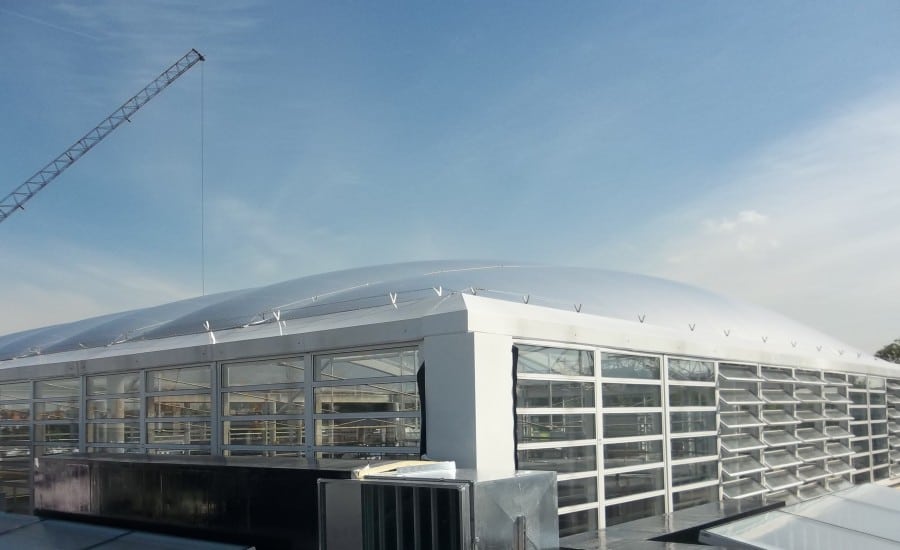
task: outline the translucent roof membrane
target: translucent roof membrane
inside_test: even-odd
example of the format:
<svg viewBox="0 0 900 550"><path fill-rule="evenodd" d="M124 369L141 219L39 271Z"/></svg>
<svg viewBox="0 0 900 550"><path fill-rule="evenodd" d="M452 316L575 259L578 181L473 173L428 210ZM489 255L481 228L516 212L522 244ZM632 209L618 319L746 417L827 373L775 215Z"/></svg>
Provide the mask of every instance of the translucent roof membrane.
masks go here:
<svg viewBox="0 0 900 550"><path fill-rule="evenodd" d="M794 396L799 400L805 403L819 403L824 400L821 396L815 393L809 388L797 388L794 393Z"/></svg>
<svg viewBox="0 0 900 550"><path fill-rule="evenodd" d="M776 382L795 382L796 380L790 373L789 371L778 369L762 369L761 374L765 380Z"/></svg>
<svg viewBox="0 0 900 550"><path fill-rule="evenodd" d="M853 471L853 469L850 465L845 462L841 460L830 460L825 463L825 467L828 472L832 474L840 474L847 473Z"/></svg>
<svg viewBox="0 0 900 550"><path fill-rule="evenodd" d="M817 412L809 409L803 408L798 408L794 414L795 417L804 422L811 422L823 420L826 418Z"/></svg>
<svg viewBox="0 0 900 550"><path fill-rule="evenodd" d="M767 466L774 469L787 467L801 464L803 461L799 459L792 453L782 449L780 450L764 452L762 455L762 462Z"/></svg>
<svg viewBox="0 0 900 550"><path fill-rule="evenodd" d="M727 404L732 405L756 404L760 404L764 402L749 391L744 389L729 389L721 388L719 394L722 401Z"/></svg>
<svg viewBox="0 0 900 550"><path fill-rule="evenodd" d="M799 383L821 385L826 382L816 374L805 372L795 372L795 377Z"/></svg>
<svg viewBox="0 0 900 550"><path fill-rule="evenodd" d="M753 479L745 478L735 482L723 485L722 490L727 499L735 500L742 499L768 492L768 490Z"/></svg>
<svg viewBox="0 0 900 550"><path fill-rule="evenodd" d="M822 496L829 492L819 483L808 483L798 487L798 495L801 499L806 500Z"/></svg>
<svg viewBox="0 0 900 550"><path fill-rule="evenodd" d="M828 439L828 436L814 428L799 428L795 430L795 436L804 442L809 443L809 442L822 441Z"/></svg>
<svg viewBox="0 0 900 550"><path fill-rule="evenodd" d="M764 410L761 414L764 421L769 425L783 425L800 423L800 420L794 417L783 410Z"/></svg>
<svg viewBox="0 0 900 550"><path fill-rule="evenodd" d="M833 442L825 444L825 450L830 456L835 457L841 457L848 456L854 454L854 451L849 447L838 442Z"/></svg>
<svg viewBox="0 0 900 550"><path fill-rule="evenodd" d="M834 439L837 438L848 438L853 436L850 432L839 426L826 426L824 429L825 434L830 438Z"/></svg>
<svg viewBox="0 0 900 550"><path fill-rule="evenodd" d="M735 434L733 435L722 435L720 439L722 447L729 452L737 452L756 449L761 449L767 446L749 434Z"/></svg>
<svg viewBox="0 0 900 550"><path fill-rule="evenodd" d="M801 466L797 470L797 477L803 481L808 482L826 478L831 475L832 475L823 468L813 464Z"/></svg>
<svg viewBox="0 0 900 550"><path fill-rule="evenodd" d="M836 374L829 373L825 373L824 378L827 383L831 385L840 386L848 386L851 384L847 381L845 376Z"/></svg>
<svg viewBox="0 0 900 550"><path fill-rule="evenodd" d="M720 364L719 369L719 376L724 379L730 381L749 381L754 382L760 381L764 380L757 375L756 376L754 367L746 367L734 365Z"/></svg>
<svg viewBox="0 0 900 550"><path fill-rule="evenodd" d="M799 441L788 433L783 430L764 430L762 433L762 441L768 446L772 447L789 445L797 443Z"/></svg>
<svg viewBox="0 0 900 550"><path fill-rule="evenodd" d="M720 418L721 424L729 428L736 428L762 426L764 423L749 412L743 411L737 411L733 412L720 412Z"/></svg>
<svg viewBox="0 0 900 550"><path fill-rule="evenodd" d="M832 456L823 450L817 447L811 446L806 446L804 447L799 447L797 451L797 456L805 462L812 462L831 457Z"/></svg>
<svg viewBox="0 0 900 550"><path fill-rule="evenodd" d="M854 418L850 414L842 410L831 407L825 407L823 411L823 415L830 420L851 420Z"/></svg>
<svg viewBox="0 0 900 550"><path fill-rule="evenodd" d="M725 473L733 477L764 471L769 468L763 465L752 457L747 455L739 455L739 456L722 460L722 468Z"/></svg>
<svg viewBox="0 0 900 550"><path fill-rule="evenodd" d="M763 485L772 490L782 490L791 487L797 486L802 484L802 481L793 476L789 471L777 471L763 474Z"/></svg>
<svg viewBox="0 0 900 550"><path fill-rule="evenodd" d="M799 402L798 400L792 397L782 390L778 389L761 389L761 396L766 402L774 404L791 404Z"/></svg>

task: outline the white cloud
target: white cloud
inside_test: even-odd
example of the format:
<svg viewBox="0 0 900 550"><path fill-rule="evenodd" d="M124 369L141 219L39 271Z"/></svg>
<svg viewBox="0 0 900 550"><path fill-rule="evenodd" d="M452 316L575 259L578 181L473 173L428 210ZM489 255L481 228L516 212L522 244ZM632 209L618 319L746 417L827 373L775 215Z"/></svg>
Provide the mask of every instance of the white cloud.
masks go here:
<svg viewBox="0 0 900 550"><path fill-rule="evenodd" d="M726 176L717 192L658 221L653 231L668 236L645 249L644 270L748 299L793 317L871 352L900 335L900 165L896 160L900 144L900 88L865 100L836 115L772 145Z"/></svg>

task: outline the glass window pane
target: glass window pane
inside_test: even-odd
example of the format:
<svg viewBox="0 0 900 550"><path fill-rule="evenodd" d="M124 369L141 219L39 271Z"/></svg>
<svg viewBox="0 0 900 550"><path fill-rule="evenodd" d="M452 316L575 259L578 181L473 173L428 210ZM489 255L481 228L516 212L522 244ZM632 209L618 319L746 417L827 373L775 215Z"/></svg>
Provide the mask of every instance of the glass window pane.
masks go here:
<svg viewBox="0 0 900 550"><path fill-rule="evenodd" d="M656 440L652 441L647 441L611 444L604 445L604 465L608 469L660 462L663 460L662 445L662 440Z"/></svg>
<svg viewBox="0 0 900 550"><path fill-rule="evenodd" d="M34 426L35 442L41 442L65 443L77 445L79 440L79 427L78 423L66 423L62 424L37 424Z"/></svg>
<svg viewBox="0 0 900 550"><path fill-rule="evenodd" d="M5 403L0 405L0 420L6 421L9 420L26 420L30 419L31 413L31 407L30 403Z"/></svg>
<svg viewBox="0 0 900 550"><path fill-rule="evenodd" d="M87 395L110 394L135 393L139 391L139 373L135 372L133 373L113 374L98 376L92 376L87 378Z"/></svg>
<svg viewBox="0 0 900 550"><path fill-rule="evenodd" d="M204 421L180 421L176 422L147 422L147 437L148 443L155 444L210 444L210 422Z"/></svg>
<svg viewBox="0 0 900 550"><path fill-rule="evenodd" d="M603 432L604 437L612 438L617 437L626 437L650 435L658 435L662 433L661 422L661 413L615 413L615 414L603 414Z"/></svg>
<svg viewBox="0 0 900 550"><path fill-rule="evenodd" d="M358 414L368 412L393 412L416 411L420 408L416 382L341 386L323 386L315 388L316 413L347 413Z"/></svg>
<svg viewBox="0 0 900 550"><path fill-rule="evenodd" d="M717 461L688 464L678 465L672 465L672 482L673 486L685 485L689 484L718 479L718 465Z"/></svg>
<svg viewBox="0 0 900 550"><path fill-rule="evenodd" d="M701 387L672 385L670 388L670 406L676 407L681 406L716 406L715 391L715 387Z"/></svg>
<svg viewBox="0 0 900 550"><path fill-rule="evenodd" d="M31 382L19 382L15 383L0 384L0 401L31 399Z"/></svg>
<svg viewBox="0 0 900 550"><path fill-rule="evenodd" d="M517 373L554 374L572 376L594 376L594 370L593 353L583 350L565 349L524 345L518 345Z"/></svg>
<svg viewBox="0 0 900 550"><path fill-rule="evenodd" d="M35 414L37 420L58 420L77 419L79 416L79 407L77 402L73 401L60 401L58 402L39 402L35 403Z"/></svg>
<svg viewBox="0 0 900 550"><path fill-rule="evenodd" d="M605 476L605 498L610 499L622 497L664 489L664 477L663 468L655 468L641 471L611 474Z"/></svg>
<svg viewBox="0 0 900 550"><path fill-rule="evenodd" d="M87 419L93 419L116 418L140 418L140 399L136 397L133 398L123 398L95 399L87 401Z"/></svg>
<svg viewBox="0 0 900 550"><path fill-rule="evenodd" d="M304 443L303 420L265 420L263 421L224 421L224 443L234 445L299 445Z"/></svg>
<svg viewBox="0 0 900 550"><path fill-rule="evenodd" d="M593 502L597 502L598 496L597 477L588 477L579 479L563 480L558 482L558 507L578 505Z"/></svg>
<svg viewBox="0 0 900 550"><path fill-rule="evenodd" d="M717 439L714 435L707 437L676 438L671 440L671 445L672 459L674 460L699 457L718 454Z"/></svg>
<svg viewBox="0 0 900 550"><path fill-rule="evenodd" d="M712 486L677 492L673 494L673 506L675 511L719 500L717 484Z"/></svg>
<svg viewBox="0 0 900 550"><path fill-rule="evenodd" d="M330 446L370 446L381 447L390 446L416 447L419 445L420 419L416 418L358 418L349 417L337 419L326 419L316 420L316 427L317 445Z"/></svg>
<svg viewBox="0 0 900 550"><path fill-rule="evenodd" d="M538 380L518 380L516 389L517 401L517 406L524 408L594 408L594 384L589 382L573 382Z"/></svg>
<svg viewBox="0 0 900 550"><path fill-rule="evenodd" d="M166 395L147 398L147 407L146 414L148 418L167 417L210 416L210 395L194 394L192 395Z"/></svg>
<svg viewBox="0 0 900 550"><path fill-rule="evenodd" d="M563 537L596 530L598 529L598 511L594 509L593 509L559 515L559 536Z"/></svg>
<svg viewBox="0 0 900 550"><path fill-rule="evenodd" d="M713 362L683 359L670 359L668 361L668 374L670 380L699 381L714 381L714 366Z"/></svg>
<svg viewBox="0 0 900 550"><path fill-rule="evenodd" d="M715 411L704 412L700 411L692 411L688 412L671 412L671 431L674 433L681 433L705 431L714 431L717 429L716 422L716 415Z"/></svg>
<svg viewBox="0 0 900 550"><path fill-rule="evenodd" d="M210 371L209 366L202 366L200 367L194 367L173 369L157 371L152 371L148 373L148 391L154 392L163 391L206 389L211 388Z"/></svg>
<svg viewBox="0 0 900 550"><path fill-rule="evenodd" d="M597 467L596 454L596 445L550 448L521 450L517 452L519 469L528 470L555 471L561 473L567 473L591 471L596 471Z"/></svg>
<svg viewBox="0 0 900 550"><path fill-rule="evenodd" d="M80 397L80 378L72 378L70 379L59 379L44 381L38 381L35 385L35 398Z"/></svg>
<svg viewBox="0 0 900 550"><path fill-rule="evenodd" d="M342 380L360 378L410 376L415 375L418 365L418 351L414 349L405 349L376 352L371 352L356 354L341 354L316 357L316 380Z"/></svg>
<svg viewBox="0 0 900 550"><path fill-rule="evenodd" d="M229 416L260 415L303 415L305 398L304 390L282 389L264 391L247 391L229 392L223 394L223 403L224 415Z"/></svg>
<svg viewBox="0 0 900 550"><path fill-rule="evenodd" d="M140 444L140 424L136 422L131 423L87 423L87 443L107 443Z"/></svg>
<svg viewBox="0 0 900 550"><path fill-rule="evenodd" d="M277 384L302 384L304 380L304 361L302 357L288 358L236 363L229 363L224 365L223 381L225 386L272 385Z"/></svg>
<svg viewBox="0 0 900 550"><path fill-rule="evenodd" d="M0 445L15 445L28 444L30 441L30 426L26 424L24 425L4 425L0 430ZM4 461L8 457L0 455ZM0 469L1 470L5 470L6 464L3 464L4 468Z"/></svg>
<svg viewBox="0 0 900 550"><path fill-rule="evenodd" d="M616 384L604 383L602 386L602 401L603 407L657 407L661 406L660 387L656 385L622 384Z"/></svg>
<svg viewBox="0 0 900 550"><path fill-rule="evenodd" d="M660 496L645 499L607 506L605 511L606 515L606 525L610 526L643 518L658 515L664 513L664 497Z"/></svg>
<svg viewBox="0 0 900 550"><path fill-rule="evenodd" d="M601 373L603 377L618 378L652 379L657 380L660 378L660 359L657 357L650 357L607 352L603 352L601 356Z"/></svg>
<svg viewBox="0 0 900 550"><path fill-rule="evenodd" d="M595 414L571 414L531 415L517 415L518 440L520 443L533 442L591 439L595 439Z"/></svg>

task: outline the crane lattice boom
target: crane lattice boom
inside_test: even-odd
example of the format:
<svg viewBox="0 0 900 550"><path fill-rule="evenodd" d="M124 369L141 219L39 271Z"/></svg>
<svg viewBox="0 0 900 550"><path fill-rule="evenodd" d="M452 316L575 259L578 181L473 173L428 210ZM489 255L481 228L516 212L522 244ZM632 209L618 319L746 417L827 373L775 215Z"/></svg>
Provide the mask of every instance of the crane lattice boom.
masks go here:
<svg viewBox="0 0 900 550"><path fill-rule="evenodd" d="M197 63L206 59L194 49L190 51L86 134L60 155L51 161L0 201L0 224L17 210L24 209L23 205L70 166L124 122L129 121L131 116L154 97Z"/></svg>

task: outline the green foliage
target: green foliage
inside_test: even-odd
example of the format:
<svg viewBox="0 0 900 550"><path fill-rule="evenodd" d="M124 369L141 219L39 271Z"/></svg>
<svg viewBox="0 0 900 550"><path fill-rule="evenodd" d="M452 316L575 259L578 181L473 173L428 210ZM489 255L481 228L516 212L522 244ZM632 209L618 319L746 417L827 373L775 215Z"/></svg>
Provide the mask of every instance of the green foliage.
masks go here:
<svg viewBox="0 0 900 550"><path fill-rule="evenodd" d="M875 356L890 362L900 363L900 338L893 340L893 343L888 344L875 353Z"/></svg>

